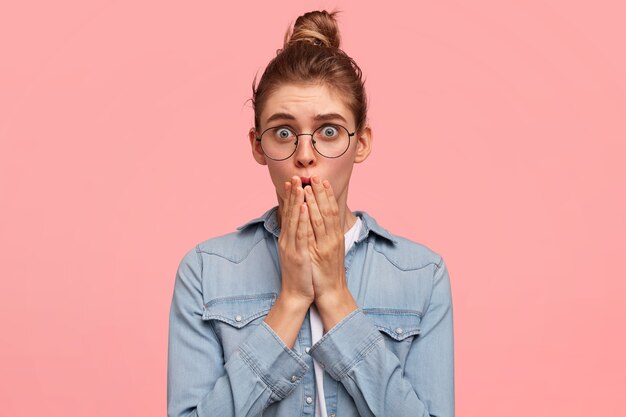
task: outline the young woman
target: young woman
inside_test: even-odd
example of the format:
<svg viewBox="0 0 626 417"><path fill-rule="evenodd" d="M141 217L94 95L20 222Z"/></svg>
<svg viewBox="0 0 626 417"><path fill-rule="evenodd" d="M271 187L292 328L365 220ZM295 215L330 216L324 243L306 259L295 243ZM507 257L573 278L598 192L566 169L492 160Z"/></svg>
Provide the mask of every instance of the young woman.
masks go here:
<svg viewBox="0 0 626 417"><path fill-rule="evenodd" d="M267 167L277 195L278 205L230 234L201 242L185 255L178 268L170 314L168 374L168 416L312 416L335 417L362 416L454 416L453 327L449 274L441 257L423 245L389 233L364 211L351 211L346 203L353 164L363 162L371 152L372 132L366 121L366 98L359 66L339 48L339 34L334 13L315 11L300 16L286 36L284 46L267 67L257 86L253 85L254 125L248 134L254 159Z"/></svg>

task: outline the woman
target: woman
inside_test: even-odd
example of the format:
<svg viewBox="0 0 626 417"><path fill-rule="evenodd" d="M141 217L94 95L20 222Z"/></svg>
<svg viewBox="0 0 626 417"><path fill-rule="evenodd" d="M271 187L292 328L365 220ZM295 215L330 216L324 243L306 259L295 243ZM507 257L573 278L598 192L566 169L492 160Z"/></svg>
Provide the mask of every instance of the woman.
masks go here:
<svg viewBox="0 0 626 417"><path fill-rule="evenodd" d="M364 211L351 212L346 203L353 164L363 162L371 152L372 132L366 124L366 100L360 68L339 47L339 34L334 12L309 12L297 19L292 32L286 34L284 47L269 64L257 86L253 85L255 124L248 134L255 161L267 165L279 205L227 235L203 241L185 255L178 269L170 314L168 377L168 413L169 417L194 416L450 416L454 416L453 329L449 275L441 257L424 246L385 231Z"/></svg>

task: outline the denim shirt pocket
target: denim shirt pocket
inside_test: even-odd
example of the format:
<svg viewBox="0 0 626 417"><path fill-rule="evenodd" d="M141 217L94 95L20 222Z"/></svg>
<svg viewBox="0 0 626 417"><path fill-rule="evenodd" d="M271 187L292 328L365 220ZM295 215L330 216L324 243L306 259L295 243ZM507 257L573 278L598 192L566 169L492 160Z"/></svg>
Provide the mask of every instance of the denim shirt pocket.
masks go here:
<svg viewBox="0 0 626 417"><path fill-rule="evenodd" d="M213 299L204 304L202 318L212 326L221 343L225 362L229 359L231 355L236 351L238 347L265 318L275 302L277 297L277 293L263 293L261 294L251 294L222 297Z"/></svg>
<svg viewBox="0 0 626 417"><path fill-rule="evenodd" d="M408 310L384 308L364 308L363 310L366 315L374 324L382 334L386 345L398 358L402 364L404 366L411 343L421 332L421 324L422 312L415 310Z"/></svg>

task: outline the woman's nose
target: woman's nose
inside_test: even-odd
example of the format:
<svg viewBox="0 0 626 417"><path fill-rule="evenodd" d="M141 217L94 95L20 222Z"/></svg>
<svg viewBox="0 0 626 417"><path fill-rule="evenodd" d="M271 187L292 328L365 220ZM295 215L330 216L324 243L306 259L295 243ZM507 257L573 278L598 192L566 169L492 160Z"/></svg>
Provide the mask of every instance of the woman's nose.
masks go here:
<svg viewBox="0 0 626 417"><path fill-rule="evenodd" d="M312 165L316 162L317 155L312 142L312 136L308 135L303 135L298 137L298 143L296 151L294 158L296 165L304 167Z"/></svg>

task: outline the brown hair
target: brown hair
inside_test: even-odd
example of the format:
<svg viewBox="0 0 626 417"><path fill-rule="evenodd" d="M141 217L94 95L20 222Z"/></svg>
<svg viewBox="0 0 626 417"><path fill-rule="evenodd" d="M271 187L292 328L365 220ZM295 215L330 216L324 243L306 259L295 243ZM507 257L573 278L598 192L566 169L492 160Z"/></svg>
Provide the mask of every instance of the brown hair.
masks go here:
<svg viewBox="0 0 626 417"><path fill-rule="evenodd" d="M367 102L361 70L354 60L339 48L340 40L338 25L335 16L338 12L329 13L324 10L308 12L297 18L292 31L288 29L285 35L283 49L279 49L276 56L268 64L257 86L255 77L252 85L253 95L251 100L255 114L255 128L260 129L260 116L267 98L279 87L284 84L318 83L328 87L345 99L348 106L352 111L356 122L356 130L360 131L365 126L367 110Z"/></svg>

